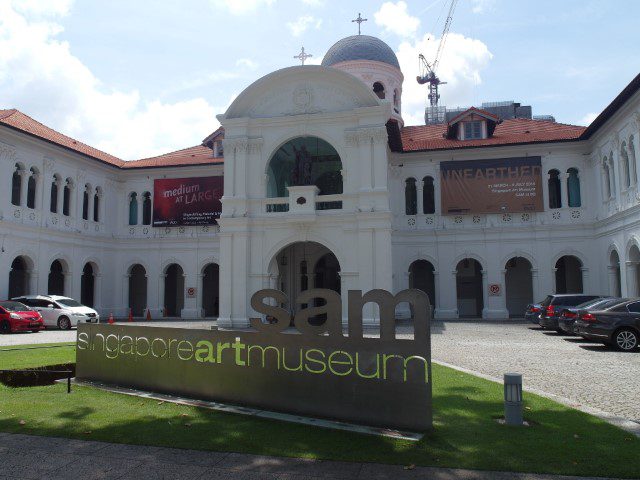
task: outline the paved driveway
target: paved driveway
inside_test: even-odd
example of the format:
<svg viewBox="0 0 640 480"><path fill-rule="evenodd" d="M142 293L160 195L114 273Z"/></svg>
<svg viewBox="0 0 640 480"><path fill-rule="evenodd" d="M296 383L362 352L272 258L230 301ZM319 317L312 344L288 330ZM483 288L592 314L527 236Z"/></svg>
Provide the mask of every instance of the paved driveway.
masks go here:
<svg viewBox="0 0 640 480"><path fill-rule="evenodd" d="M640 422L640 352L625 353L614 351L602 345L588 342L580 338L559 335L554 332L542 331L535 325L521 321L505 323L490 323L447 321L434 323L432 331L432 358L490 376L501 378L504 372L522 373L524 387L563 397L582 407L592 407L617 416Z"/></svg>
<svg viewBox="0 0 640 480"><path fill-rule="evenodd" d="M505 372L517 372L523 374L524 387L566 398L576 407L591 407L613 415L640 422L640 352L624 353L611 350L601 345L585 341L576 337L561 336L553 332L541 331L537 326L517 320L497 323L452 320L434 322L432 329L432 359L500 379ZM15 334L0 336L0 346L33 343L75 341L76 331L48 330L37 334ZM174 326L196 328L207 328L216 323L211 321L177 322L156 322L155 326ZM407 327L401 326L399 330L406 331Z"/></svg>

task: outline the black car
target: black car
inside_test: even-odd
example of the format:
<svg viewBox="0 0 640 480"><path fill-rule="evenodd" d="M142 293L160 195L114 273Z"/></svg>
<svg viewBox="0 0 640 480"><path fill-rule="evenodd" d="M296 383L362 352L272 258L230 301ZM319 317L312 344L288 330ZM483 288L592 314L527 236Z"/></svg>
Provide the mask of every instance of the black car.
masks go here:
<svg viewBox="0 0 640 480"><path fill-rule="evenodd" d="M605 297L601 295L574 294L553 294L546 297L541 304L542 310L538 320L538 324L545 329L555 330L561 332L558 321L563 310L569 307L574 307L588 301Z"/></svg>
<svg viewBox="0 0 640 480"><path fill-rule="evenodd" d="M558 322L559 329L568 334L575 335L575 330L574 328L575 322L578 317L578 313L581 309L587 311L601 309L620 303L624 300L618 297L604 297L591 300L578 305L575 307L567 307L561 311Z"/></svg>
<svg viewBox="0 0 640 480"><path fill-rule="evenodd" d="M630 351L638 349L640 342L640 297L631 299L626 299L622 302L601 310L580 311L579 316L575 323L576 333L586 339L595 340L614 347L622 351Z"/></svg>
<svg viewBox="0 0 640 480"><path fill-rule="evenodd" d="M537 324L539 320L539 317L543 309L541 303L528 304L525 313L525 318L526 320Z"/></svg>

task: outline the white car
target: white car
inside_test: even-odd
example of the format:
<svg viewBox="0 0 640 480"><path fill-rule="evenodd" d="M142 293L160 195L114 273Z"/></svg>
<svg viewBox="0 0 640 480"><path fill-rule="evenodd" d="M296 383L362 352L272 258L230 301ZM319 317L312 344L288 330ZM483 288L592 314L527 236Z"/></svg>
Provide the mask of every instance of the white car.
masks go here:
<svg viewBox="0 0 640 480"><path fill-rule="evenodd" d="M99 320L99 314L93 309L83 305L71 298L57 295L26 295L12 299L27 305L40 313L44 321L45 327L57 327L64 330L67 330L78 325L78 323L97 323Z"/></svg>

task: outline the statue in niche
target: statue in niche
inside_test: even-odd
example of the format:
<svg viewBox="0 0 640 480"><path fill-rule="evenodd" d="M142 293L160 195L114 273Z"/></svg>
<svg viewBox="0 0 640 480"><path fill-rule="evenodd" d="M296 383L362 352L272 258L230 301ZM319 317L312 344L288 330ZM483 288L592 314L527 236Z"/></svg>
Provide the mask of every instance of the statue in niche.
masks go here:
<svg viewBox="0 0 640 480"><path fill-rule="evenodd" d="M305 145L302 145L298 150L294 145L293 148L295 155L295 162L294 167L291 173L291 185L296 186L301 186L312 185L312 159L311 154L307 149Z"/></svg>

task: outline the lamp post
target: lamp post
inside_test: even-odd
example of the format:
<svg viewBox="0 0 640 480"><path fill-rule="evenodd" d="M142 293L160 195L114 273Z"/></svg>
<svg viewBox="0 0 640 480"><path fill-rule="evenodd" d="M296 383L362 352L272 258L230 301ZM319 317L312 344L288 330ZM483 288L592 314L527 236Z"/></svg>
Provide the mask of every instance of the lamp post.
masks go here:
<svg viewBox="0 0 640 480"><path fill-rule="evenodd" d="M504 388L505 422L508 425L523 425L522 383L522 375L514 373L506 373L504 376Z"/></svg>

